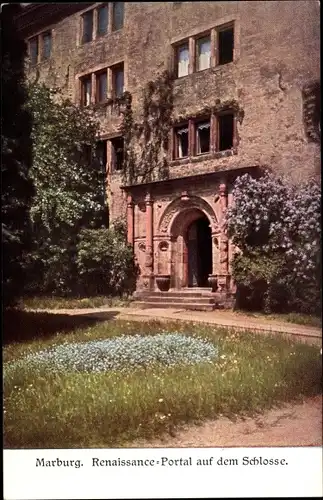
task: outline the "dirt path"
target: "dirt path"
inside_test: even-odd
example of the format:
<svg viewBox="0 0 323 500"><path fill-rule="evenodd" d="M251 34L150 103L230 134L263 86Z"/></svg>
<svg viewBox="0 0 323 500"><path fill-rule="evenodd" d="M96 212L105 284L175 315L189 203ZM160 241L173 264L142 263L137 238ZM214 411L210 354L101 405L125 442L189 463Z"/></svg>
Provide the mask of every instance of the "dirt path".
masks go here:
<svg viewBox="0 0 323 500"><path fill-rule="evenodd" d="M143 448L170 448L239 447L273 447L322 446L322 397L318 396L297 404L288 404L281 408L268 411L262 415L255 418L239 419L235 422L223 417L213 421L208 421L199 426L193 425L187 425L173 437L167 435L164 439L146 440L137 440L127 445L128 449L134 447Z"/></svg>

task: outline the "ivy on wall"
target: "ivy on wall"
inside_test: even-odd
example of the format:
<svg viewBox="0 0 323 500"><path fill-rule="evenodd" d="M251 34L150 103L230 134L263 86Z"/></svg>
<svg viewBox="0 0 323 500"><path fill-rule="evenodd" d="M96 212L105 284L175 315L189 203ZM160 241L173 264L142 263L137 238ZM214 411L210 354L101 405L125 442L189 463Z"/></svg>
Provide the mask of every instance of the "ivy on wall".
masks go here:
<svg viewBox="0 0 323 500"><path fill-rule="evenodd" d="M135 122L133 117L132 102L132 98L130 92L125 92L120 100L121 110L123 117L121 129L124 139L125 148L124 153L123 183L128 184L134 184L159 180L167 179L169 175L169 170L167 158L168 150L168 137L170 128L172 123L173 101L173 77L168 71L164 71L155 81L149 81L143 89L143 103L142 118L140 122Z"/></svg>

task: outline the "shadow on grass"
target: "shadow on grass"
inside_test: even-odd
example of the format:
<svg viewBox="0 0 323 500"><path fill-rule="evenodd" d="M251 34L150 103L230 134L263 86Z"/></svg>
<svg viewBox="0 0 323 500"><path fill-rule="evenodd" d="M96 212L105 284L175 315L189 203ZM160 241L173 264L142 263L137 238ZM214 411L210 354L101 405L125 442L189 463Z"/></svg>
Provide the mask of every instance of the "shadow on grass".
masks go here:
<svg viewBox="0 0 323 500"><path fill-rule="evenodd" d="M86 328L100 322L112 320L119 314L118 311L113 311L98 313L89 313L73 315L65 314L60 314L40 312L32 312L12 309L3 312L3 341L5 345L13 343L20 343L37 338L48 338L56 334L66 332L71 332L77 329Z"/></svg>

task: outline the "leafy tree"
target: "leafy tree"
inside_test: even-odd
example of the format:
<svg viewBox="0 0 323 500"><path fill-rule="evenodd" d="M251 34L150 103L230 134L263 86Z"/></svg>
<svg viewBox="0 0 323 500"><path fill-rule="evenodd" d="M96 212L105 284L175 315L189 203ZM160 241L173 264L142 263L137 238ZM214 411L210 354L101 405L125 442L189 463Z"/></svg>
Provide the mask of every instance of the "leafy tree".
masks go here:
<svg viewBox="0 0 323 500"><path fill-rule="evenodd" d="M77 267L79 278L79 282L83 295L126 294L131 294L135 289L136 279L138 275L139 269L134 260L132 247L126 242L125 233L125 226L124 222L120 220L116 220L110 229L96 229L98 230L85 229L81 231L78 245L77 262Z"/></svg>
<svg viewBox="0 0 323 500"><path fill-rule="evenodd" d="M30 230L29 209L33 194L33 186L29 176L29 171L31 164L31 122L29 112L24 108L27 96L24 80L24 61L26 50L24 40L20 38L15 25L14 16L18 14L21 8L19 5L6 5L2 7L1 17L2 33L2 92L1 139L2 155L1 170L2 192L2 231L3 269L3 300L5 306L14 304L21 291L25 276L25 258L30 242Z"/></svg>
<svg viewBox="0 0 323 500"><path fill-rule="evenodd" d="M246 174L236 180L233 193L235 203L227 211L228 232L239 251L233 258L233 275L238 287L238 296L240 305L270 310L287 309L297 309L303 312L313 312L320 309L320 259L321 191L319 183L312 178L302 185L292 185L283 179L268 172L257 180Z"/></svg>
<svg viewBox="0 0 323 500"><path fill-rule="evenodd" d="M105 167L96 154L96 141L98 137L99 127L91 110L78 107L63 97L59 89L51 89L42 84L34 83L29 85L29 101L28 105L33 117L32 139L33 143L33 161L31 173L36 190L31 212L34 246L30 258L31 279L29 291L36 292L53 292L65 294L74 291L77 286L76 249L79 234L82 228L98 228L106 224L107 215L105 203Z"/></svg>

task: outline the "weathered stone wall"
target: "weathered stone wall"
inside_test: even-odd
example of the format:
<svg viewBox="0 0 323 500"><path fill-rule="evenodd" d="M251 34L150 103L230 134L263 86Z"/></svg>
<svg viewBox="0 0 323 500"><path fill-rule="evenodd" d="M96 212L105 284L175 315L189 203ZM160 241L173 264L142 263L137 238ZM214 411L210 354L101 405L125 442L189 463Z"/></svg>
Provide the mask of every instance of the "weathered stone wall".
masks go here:
<svg viewBox="0 0 323 500"><path fill-rule="evenodd" d="M64 19L53 27L53 57L29 73L33 79L38 71L40 80L52 86L61 86L66 94L77 101L78 91L78 77L103 65L109 66L124 60L126 89L132 93L135 118L139 118L142 111L142 90L145 84L165 69L171 69L171 43L230 21L235 21L235 60L228 64L183 77L174 82L174 117L196 113L206 106L214 105L216 101L236 100L245 113L242 123L238 123L239 142L237 153L231 156L176 165L170 164L170 177L173 178L236 168L265 165L287 175L296 182L311 175L320 173L320 149L317 143L309 141L303 124L302 90L305 85L320 79L319 49L320 39L318 1L295 1L197 2L133 2L125 4L124 28L82 46L78 44L80 29L80 11ZM110 214L112 219L125 210L124 198L120 188L122 182L120 174L112 174L109 179ZM101 119L103 133L107 136L117 133L121 122L121 117L113 116L104 108L97 110Z"/></svg>

